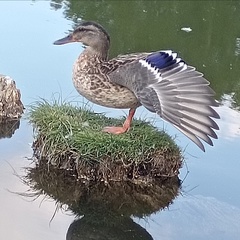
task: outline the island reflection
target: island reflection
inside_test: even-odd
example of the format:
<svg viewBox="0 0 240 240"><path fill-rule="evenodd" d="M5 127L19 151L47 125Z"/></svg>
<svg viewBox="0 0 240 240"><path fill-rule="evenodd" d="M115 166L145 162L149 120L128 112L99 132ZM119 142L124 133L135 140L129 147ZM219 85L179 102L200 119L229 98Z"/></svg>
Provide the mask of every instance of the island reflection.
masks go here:
<svg viewBox="0 0 240 240"><path fill-rule="evenodd" d="M31 189L25 196L36 198L42 196L55 200L60 209L71 211L77 217L69 227L66 237L67 240L94 239L153 239L147 231L139 225L133 221L131 217L143 218L167 208L180 193L181 182L178 176L172 177L158 178L150 182L145 182L120 181L105 183L106 182L86 181L77 179L73 172L55 168L42 160L40 161L34 161L35 166L27 169L27 173L23 180Z"/></svg>

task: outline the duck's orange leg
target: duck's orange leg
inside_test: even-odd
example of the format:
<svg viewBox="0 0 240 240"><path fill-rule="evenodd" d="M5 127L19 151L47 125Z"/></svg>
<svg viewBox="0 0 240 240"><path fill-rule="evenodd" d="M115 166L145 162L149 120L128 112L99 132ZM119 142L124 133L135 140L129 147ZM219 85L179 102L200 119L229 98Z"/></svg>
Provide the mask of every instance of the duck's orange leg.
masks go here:
<svg viewBox="0 0 240 240"><path fill-rule="evenodd" d="M131 108L129 111L129 113L122 127L117 127L113 126L109 127L106 127L102 130L105 132L115 134L121 134L127 132L130 128L131 123L136 110L135 108Z"/></svg>

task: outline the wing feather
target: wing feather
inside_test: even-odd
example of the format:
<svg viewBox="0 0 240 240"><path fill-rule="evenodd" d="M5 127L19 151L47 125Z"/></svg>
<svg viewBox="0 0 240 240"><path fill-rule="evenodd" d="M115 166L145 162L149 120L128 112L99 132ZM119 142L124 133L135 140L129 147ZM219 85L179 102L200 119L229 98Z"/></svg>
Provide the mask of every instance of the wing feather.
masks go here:
<svg viewBox="0 0 240 240"><path fill-rule="evenodd" d="M159 52L141 55L141 57L134 56L136 59L129 64L122 65L118 71L111 72L110 77L111 81L126 87L132 91L136 96L141 104L146 107L149 111L156 113L165 120L171 123L191 140L200 148L204 151L204 147L201 141L202 140L211 145L213 145L211 138L217 138L217 135L213 129L218 130L219 128L217 124L212 118L219 118L218 114L213 107L217 107L218 103L214 98L215 92L209 86L209 82L204 78L202 73L198 72L194 67L189 66L174 54L169 51L167 52Z"/></svg>

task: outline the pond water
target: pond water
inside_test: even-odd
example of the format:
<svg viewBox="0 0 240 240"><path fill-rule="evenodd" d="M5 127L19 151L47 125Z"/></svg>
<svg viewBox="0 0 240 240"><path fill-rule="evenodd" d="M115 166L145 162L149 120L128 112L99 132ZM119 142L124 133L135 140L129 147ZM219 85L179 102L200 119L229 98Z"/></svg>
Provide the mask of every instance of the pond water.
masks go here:
<svg viewBox="0 0 240 240"><path fill-rule="evenodd" d="M183 181L181 193L168 208L151 215L143 219L133 218L134 222L145 229L148 235L132 239L233 239L240 239L240 192L238 187L240 180L240 36L240 2L234 1L107 1L100 2L89 1L54 1L0 1L0 30L1 34L0 57L0 73L11 76L21 90L22 100L27 110L29 105L41 98L47 99L58 98L68 101L84 101L77 93L71 81L72 64L82 50L81 44L54 46L53 41L62 37L77 24L80 19L98 21L107 28L112 37L111 56L122 53L171 49L178 51L182 58L202 72L210 82L221 105L218 109L221 118L218 122L220 129L218 133L219 139L214 142L214 147L206 146L205 154L173 127L140 107L136 116L154 120L157 127L164 128L172 136L176 136L176 142L184 151L185 163L179 176ZM70 211L57 211L56 202L50 197L45 197L44 192L37 199L15 194L22 193L31 194L31 190L18 176L24 176L26 167L33 166L31 161L33 136L32 127L24 116L21 121L20 125L11 138L0 137L0 204L1 208L0 229L2 239L107 239L113 238L82 237L78 235L65 234L77 216ZM93 111L104 112L109 116L119 117L126 113L120 110L114 110L92 105Z"/></svg>

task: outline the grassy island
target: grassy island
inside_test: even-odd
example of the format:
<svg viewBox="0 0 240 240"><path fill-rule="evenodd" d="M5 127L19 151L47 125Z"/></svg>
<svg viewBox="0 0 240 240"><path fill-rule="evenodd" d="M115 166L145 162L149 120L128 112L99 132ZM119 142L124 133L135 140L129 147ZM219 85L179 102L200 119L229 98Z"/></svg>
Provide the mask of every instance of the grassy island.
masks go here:
<svg viewBox="0 0 240 240"><path fill-rule="evenodd" d="M112 135L101 131L104 126L119 125L123 124L123 119L108 118L102 114L95 113L83 107L72 106L68 103L48 102L43 100L31 106L29 114L29 119L34 128L35 138L33 145L34 154L39 161L46 161L46 164L50 164L60 169L71 171L73 175L84 181L103 181L107 182L112 181L131 180L135 182L142 181L146 181L160 177L170 177L178 175L179 169L182 165L182 158L180 150L171 138L164 131L160 131L148 123L140 120L134 120L131 128L128 133L119 135Z"/></svg>

